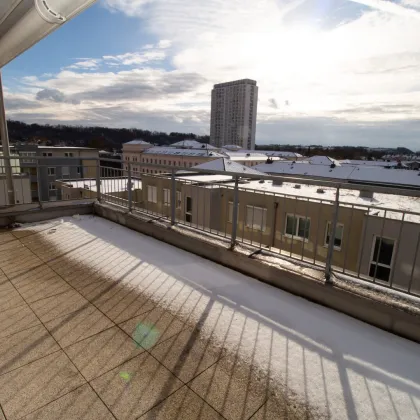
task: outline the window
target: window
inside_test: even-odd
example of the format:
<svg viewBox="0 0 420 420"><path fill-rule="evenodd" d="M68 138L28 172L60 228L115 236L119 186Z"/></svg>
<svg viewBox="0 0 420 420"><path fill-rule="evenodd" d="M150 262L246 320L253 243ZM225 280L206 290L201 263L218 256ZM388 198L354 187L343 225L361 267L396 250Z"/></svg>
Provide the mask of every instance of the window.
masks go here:
<svg viewBox="0 0 420 420"><path fill-rule="evenodd" d="M369 276L376 279L383 280L388 282L390 278L391 268L393 259L393 255L395 240L387 238L381 238L377 236L374 236L371 259L369 270Z"/></svg>
<svg viewBox="0 0 420 420"><path fill-rule="evenodd" d="M286 230L285 234L291 236L306 240L309 238L310 224L310 219L301 216L287 215L286 218Z"/></svg>
<svg viewBox="0 0 420 420"><path fill-rule="evenodd" d="M81 173L81 168L79 167L77 167L77 174L80 175Z"/></svg>
<svg viewBox="0 0 420 420"><path fill-rule="evenodd" d="M176 208L179 209L181 208L181 205L182 195L180 191L176 191Z"/></svg>
<svg viewBox="0 0 420 420"><path fill-rule="evenodd" d="M36 156L36 153L34 152L22 152L19 154L23 157L32 157ZM25 163L33 163L36 161L33 159L22 159L22 162Z"/></svg>
<svg viewBox="0 0 420 420"><path fill-rule="evenodd" d="M259 207L251 206L246 206L246 226L254 230L265 231L266 227L267 209Z"/></svg>
<svg viewBox="0 0 420 420"><path fill-rule="evenodd" d="M338 223L336 229L334 241L334 248L339 249L337 250L341 249L343 236L344 225ZM328 246L329 244L331 226L331 222L327 222L325 236L325 245Z"/></svg>
<svg viewBox="0 0 420 420"><path fill-rule="evenodd" d="M66 152L64 153L65 157L73 157L73 153L71 152Z"/></svg>
<svg viewBox="0 0 420 420"><path fill-rule="evenodd" d="M170 206L171 200L171 193L170 189L163 189L164 201L164 206Z"/></svg>
<svg viewBox="0 0 420 420"><path fill-rule="evenodd" d="M48 152L43 152L43 156L46 157L52 157L52 153L50 152L46 153Z"/></svg>
<svg viewBox="0 0 420 420"><path fill-rule="evenodd" d="M192 198L187 196L186 198L185 209L185 217L187 222L191 223L192 221Z"/></svg>
<svg viewBox="0 0 420 420"><path fill-rule="evenodd" d="M54 167L49 167L48 170L48 175L51 176L55 175L56 173L56 168Z"/></svg>
<svg viewBox="0 0 420 420"><path fill-rule="evenodd" d="M148 196L148 201L153 203L157 203L157 187L155 186L147 186Z"/></svg>
<svg viewBox="0 0 420 420"><path fill-rule="evenodd" d="M228 205L228 222L231 223L233 222L233 202L229 202ZM239 208L239 202L238 204L238 210Z"/></svg>
<svg viewBox="0 0 420 420"><path fill-rule="evenodd" d="M69 176L70 173L69 168L68 166L63 166L62 169L62 176Z"/></svg>
<svg viewBox="0 0 420 420"><path fill-rule="evenodd" d="M54 182L50 182L49 185L49 190L51 191L55 191L56 189L55 183Z"/></svg>
<svg viewBox="0 0 420 420"><path fill-rule="evenodd" d="M137 162L137 157L134 157L133 155L132 160L133 162Z"/></svg>

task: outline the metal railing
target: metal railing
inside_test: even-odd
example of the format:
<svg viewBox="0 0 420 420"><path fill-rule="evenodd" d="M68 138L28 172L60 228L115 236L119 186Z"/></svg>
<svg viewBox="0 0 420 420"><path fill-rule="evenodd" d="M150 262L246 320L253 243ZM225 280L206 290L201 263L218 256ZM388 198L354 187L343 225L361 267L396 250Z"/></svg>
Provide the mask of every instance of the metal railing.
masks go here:
<svg viewBox="0 0 420 420"><path fill-rule="evenodd" d="M341 183L315 180L302 177L289 177L232 173L148 164L146 171L143 163L92 158L32 157L33 163L28 163L28 158L12 156L10 160L14 177L16 205L38 202L41 207L47 201L73 201L93 199L119 206L128 211L167 221L172 225L184 226L222 238L229 243L230 248L241 247L309 265L323 270L328 283L339 273L390 289L413 295L420 295L420 190L402 189L380 186ZM7 184L2 185L0 192L0 210L3 214L12 204L7 202Z"/></svg>

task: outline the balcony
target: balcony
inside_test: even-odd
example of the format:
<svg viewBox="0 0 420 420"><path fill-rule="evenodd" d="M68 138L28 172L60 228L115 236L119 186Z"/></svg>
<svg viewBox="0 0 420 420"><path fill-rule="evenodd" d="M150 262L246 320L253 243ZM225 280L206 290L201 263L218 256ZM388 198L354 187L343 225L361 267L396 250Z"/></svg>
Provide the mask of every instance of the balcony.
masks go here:
<svg viewBox="0 0 420 420"><path fill-rule="evenodd" d="M314 240L296 242L299 226L284 247L285 238L271 246L264 241L274 232L287 236L278 220L275 227L267 205L264 231L264 211L259 219L254 208L266 205L269 191L257 193L252 182L267 186L273 177L265 177L265 185L239 174L214 174L208 183L208 173L176 173L166 167L167 174L134 179L130 171L120 170L119 177L106 177L107 167L95 162L96 173L104 176L84 179L81 186L69 179L55 179L61 198L58 202L46 201L3 207L0 218L10 226L0 233L0 334L3 338L0 353L0 406L7 419L115 419L210 419L395 418L417 418L420 405L420 380L419 345L288 293L281 288L341 310L361 319L370 313L372 323L409 337L409 322L415 332L418 309L415 281L404 291L396 273L392 285L339 267L337 241L332 241L330 263L304 253ZM325 191L322 200L310 197L316 205L327 202L335 232L328 230L334 239L348 202L330 201ZM413 212L388 221L384 211L377 216L384 231L396 221L416 224ZM356 232L356 212L351 223L348 217L341 247L344 251L347 231ZM287 206L286 198L274 191L279 207ZM395 234L404 240L405 230L399 224ZM246 206L252 206L253 218L246 216ZM305 235L307 224L299 230ZM381 309L383 319L376 319ZM187 208L192 218L187 221Z"/></svg>

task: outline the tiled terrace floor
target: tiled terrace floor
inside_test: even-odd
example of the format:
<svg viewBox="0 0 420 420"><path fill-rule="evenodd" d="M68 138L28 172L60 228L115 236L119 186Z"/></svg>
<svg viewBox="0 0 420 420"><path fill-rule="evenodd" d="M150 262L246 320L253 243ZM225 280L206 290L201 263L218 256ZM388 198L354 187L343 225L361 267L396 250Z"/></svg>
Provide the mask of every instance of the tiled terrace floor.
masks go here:
<svg viewBox="0 0 420 420"><path fill-rule="evenodd" d="M81 220L53 221L0 234L0 406L7 420L73 419L77 420L100 419L216 419L239 420L326 418L420 418L419 363L419 347L331 311L318 307L229 270L101 219L86 217ZM392 366L391 359L400 357L405 366ZM242 291L245 297L240 303L230 300ZM301 326L301 331L292 331L293 322ZM333 340L327 335L336 328ZM205 280L208 287L199 284L199 280ZM366 354L361 350L370 346Z"/></svg>
<svg viewBox="0 0 420 420"><path fill-rule="evenodd" d="M259 377L252 367L227 354L223 348L200 332L200 326L186 322L185 314L177 316L143 292L144 288L160 287L169 279L149 264L138 263L127 255L115 255L115 250L97 246L88 233L52 222L0 234L0 384L0 403L6 419L84 419L240 419L244 418L262 419L295 418L295 414L286 412L282 399L270 394L267 376ZM189 289L184 291L168 287L166 291L191 300L191 304L179 309L200 310L200 295ZM78 263L77 256L83 254L86 263Z"/></svg>

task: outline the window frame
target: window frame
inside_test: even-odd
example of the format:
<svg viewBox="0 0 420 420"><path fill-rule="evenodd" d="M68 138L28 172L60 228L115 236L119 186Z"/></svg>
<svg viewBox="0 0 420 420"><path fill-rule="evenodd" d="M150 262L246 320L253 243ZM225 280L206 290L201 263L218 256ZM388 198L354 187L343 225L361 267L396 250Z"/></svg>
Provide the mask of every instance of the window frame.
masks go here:
<svg viewBox="0 0 420 420"><path fill-rule="evenodd" d="M388 269L389 269L389 276L388 280L384 280L377 277L375 279L376 282L378 280L389 284L392 271L394 266L395 258L395 249L397 241L395 238L387 237L374 234L372 244L368 268L368 277L374 280L374 277L369 274L372 264L374 264L378 267L382 267ZM383 263L378 262L373 260L376 246L376 241L377 239L381 240L385 239L393 242L393 246L391 260L389 266ZM379 259L380 248L378 251L378 261Z"/></svg>
<svg viewBox="0 0 420 420"><path fill-rule="evenodd" d="M267 228L267 208L251 205L246 205L245 212L245 226L249 229L260 232L265 232ZM254 215L255 209L262 210L262 217L261 224L259 228L254 228L255 224ZM248 224L248 213L249 209L252 209L253 215L252 226Z"/></svg>
<svg viewBox="0 0 420 420"><path fill-rule="evenodd" d="M337 223L337 227L340 226L342 227L342 234L340 240L340 246L335 245L335 239L337 238L334 238L334 250L341 251L343 245L344 233L344 224L342 223ZM329 242L327 242L327 238L329 234L330 227L332 223L331 221L327 221L326 226L324 238L324 247L328 248L329 246Z"/></svg>
<svg viewBox="0 0 420 420"><path fill-rule="evenodd" d="M176 191L176 209L182 209L182 192L180 191Z"/></svg>
<svg viewBox="0 0 420 420"><path fill-rule="evenodd" d="M56 168L54 167L48 167L47 172L48 172L48 176L55 176L56 174ZM52 170L54 171L51 171Z"/></svg>
<svg viewBox="0 0 420 420"><path fill-rule="evenodd" d="M284 232L284 236L290 238L295 239L300 241L309 242L311 223L311 218L309 217L291 213L286 213ZM304 222L309 221L309 229L307 230L308 234L308 238L299 236L300 224L300 222L303 218ZM297 219L295 233L291 234L287 232L287 225L288 217L291 217Z"/></svg>
<svg viewBox="0 0 420 420"><path fill-rule="evenodd" d="M48 189L50 191L57 191L57 186L56 188L55 182L49 182ZM53 188L50 187L53 186Z"/></svg>
<svg viewBox="0 0 420 420"><path fill-rule="evenodd" d="M171 190L168 188L163 188L163 204L165 207L169 207L171 204Z"/></svg>
<svg viewBox="0 0 420 420"><path fill-rule="evenodd" d="M147 185L147 200L149 203L153 203L156 204L157 202L157 187L152 185Z"/></svg>

